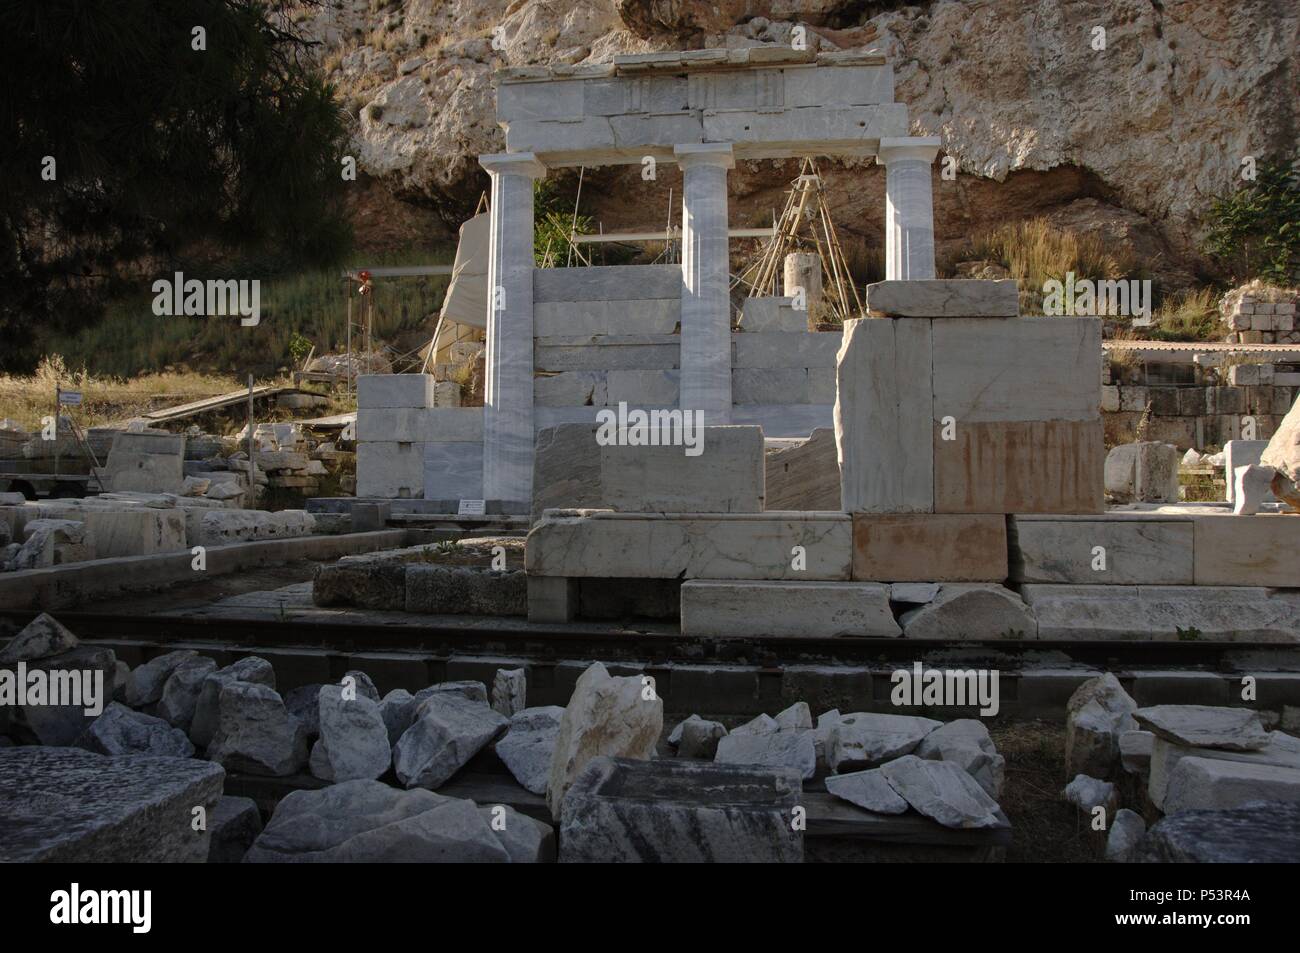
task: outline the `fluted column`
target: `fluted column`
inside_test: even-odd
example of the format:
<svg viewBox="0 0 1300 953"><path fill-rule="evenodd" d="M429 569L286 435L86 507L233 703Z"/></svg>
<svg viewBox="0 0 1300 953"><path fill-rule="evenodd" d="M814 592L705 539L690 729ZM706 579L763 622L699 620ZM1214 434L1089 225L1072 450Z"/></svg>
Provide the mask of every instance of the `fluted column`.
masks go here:
<svg viewBox="0 0 1300 953"><path fill-rule="evenodd" d="M673 150L683 174L681 318L679 408L702 411L705 423L713 425L731 422L731 354L727 200L727 170L735 167L731 144L681 144Z"/></svg>
<svg viewBox="0 0 1300 953"><path fill-rule="evenodd" d="M491 180L490 228L487 297L484 416L483 421L483 499L509 504L506 509L517 509L519 504L531 505L534 441L533 384L533 229L533 180L546 174L545 168L532 153L480 155L480 164L489 172Z"/></svg>
<svg viewBox="0 0 1300 953"><path fill-rule="evenodd" d="M877 162L886 167L886 280L931 279L935 278L935 264L931 167L940 146L939 137L881 138Z"/></svg>

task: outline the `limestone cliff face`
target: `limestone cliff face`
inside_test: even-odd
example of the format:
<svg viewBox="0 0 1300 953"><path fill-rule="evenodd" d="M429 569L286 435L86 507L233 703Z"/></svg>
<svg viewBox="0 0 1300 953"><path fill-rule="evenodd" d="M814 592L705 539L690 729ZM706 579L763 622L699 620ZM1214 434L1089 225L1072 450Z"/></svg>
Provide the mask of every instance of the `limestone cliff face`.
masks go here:
<svg viewBox="0 0 1300 953"><path fill-rule="evenodd" d="M1295 149L1300 131L1300 7L1291 0L948 0L907 6L849 0L401 0L341 0L301 16L323 43L321 56L355 120L354 144L361 167L400 198L431 208L451 227L471 210L486 181L474 157L504 147L495 119L492 73L503 66L604 61L618 53L788 43L794 21L805 24L814 49L873 49L895 65L897 98L910 106L914 134L938 134L962 173L955 182L935 181L940 251L975 228L1034 213L1098 228L1163 259L1175 284L1194 266L1198 218L1210 197L1232 185L1243 158ZM879 169L860 163L837 168L845 226L870 246L879 242ZM766 219L794 168L772 163L743 163L732 176L734 219ZM585 210L612 225L635 214L634 203L619 194L620 169L592 173ZM663 217L659 207L640 214L641 227Z"/></svg>

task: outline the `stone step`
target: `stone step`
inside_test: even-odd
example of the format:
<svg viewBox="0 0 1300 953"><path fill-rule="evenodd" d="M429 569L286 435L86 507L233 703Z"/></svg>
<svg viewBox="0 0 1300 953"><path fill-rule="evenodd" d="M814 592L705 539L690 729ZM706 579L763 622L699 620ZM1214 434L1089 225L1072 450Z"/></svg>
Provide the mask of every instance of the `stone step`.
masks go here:
<svg viewBox="0 0 1300 953"><path fill-rule="evenodd" d="M806 637L865 636L897 637L901 631L890 610L888 587L877 583L852 582L758 581L745 582L697 579L684 582L681 588L681 631L684 636L760 636Z"/></svg>

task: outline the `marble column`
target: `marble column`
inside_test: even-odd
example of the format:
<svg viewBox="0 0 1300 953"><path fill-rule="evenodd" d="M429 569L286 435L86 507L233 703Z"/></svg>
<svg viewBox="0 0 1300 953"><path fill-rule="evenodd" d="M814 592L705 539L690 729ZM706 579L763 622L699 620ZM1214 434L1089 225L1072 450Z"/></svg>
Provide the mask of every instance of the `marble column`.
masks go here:
<svg viewBox="0 0 1300 953"><path fill-rule="evenodd" d="M484 417L483 422L483 499L502 503L507 512L531 506L534 442L533 383L533 227L533 180L546 174L545 168L531 153L480 155L480 164L489 172L491 181L490 220L487 296Z"/></svg>
<svg viewBox="0 0 1300 953"><path fill-rule="evenodd" d="M727 170L735 166L730 143L678 145L673 150L683 175L681 324L679 408L702 411L705 423L712 425L731 422L731 355L727 199Z"/></svg>
<svg viewBox="0 0 1300 953"><path fill-rule="evenodd" d="M933 208L931 181L931 167L940 146L939 137L881 138L876 163L886 166L886 280L910 280L933 279L935 275Z"/></svg>

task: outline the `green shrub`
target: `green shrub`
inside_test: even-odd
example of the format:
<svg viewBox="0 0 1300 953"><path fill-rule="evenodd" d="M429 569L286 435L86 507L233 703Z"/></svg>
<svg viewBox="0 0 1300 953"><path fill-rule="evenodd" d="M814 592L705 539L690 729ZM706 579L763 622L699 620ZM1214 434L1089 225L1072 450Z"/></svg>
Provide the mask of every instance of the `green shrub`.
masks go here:
<svg viewBox="0 0 1300 953"><path fill-rule="evenodd" d="M1284 286L1293 283L1300 270L1300 152L1289 157L1263 159L1257 163L1255 179L1233 192L1215 197L1210 208L1206 247L1231 273L1235 281L1240 282L1253 278Z"/></svg>

